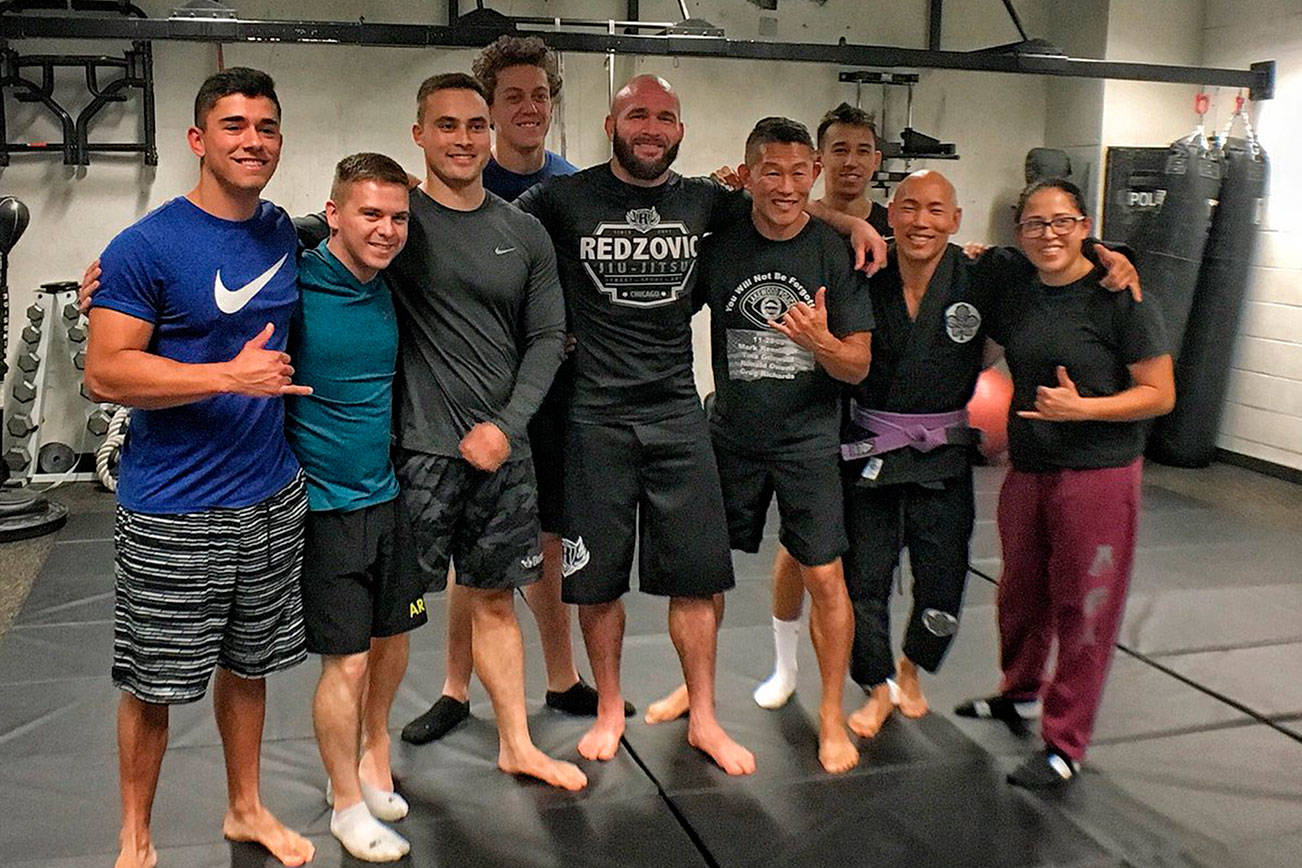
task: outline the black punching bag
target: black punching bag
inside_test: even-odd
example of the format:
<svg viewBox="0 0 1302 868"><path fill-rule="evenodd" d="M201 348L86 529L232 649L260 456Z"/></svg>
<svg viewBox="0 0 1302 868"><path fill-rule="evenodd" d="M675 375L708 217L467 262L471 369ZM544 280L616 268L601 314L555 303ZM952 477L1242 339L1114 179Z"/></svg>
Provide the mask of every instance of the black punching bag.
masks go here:
<svg viewBox="0 0 1302 868"><path fill-rule="evenodd" d="M1162 311L1173 356L1178 358L1221 180L1220 156L1218 150L1207 145L1206 139L1199 133L1173 143L1168 149L1162 181L1165 191L1160 211L1134 242L1138 269L1146 298L1156 299Z"/></svg>
<svg viewBox="0 0 1302 868"><path fill-rule="evenodd" d="M1162 463L1185 467L1205 467L1214 459L1216 438L1230 372L1230 359L1246 293L1268 179L1268 160L1256 143L1230 137L1222 147L1222 185L1202 263L1181 351L1175 367L1176 405L1172 413L1157 420L1148 444L1148 455Z"/></svg>

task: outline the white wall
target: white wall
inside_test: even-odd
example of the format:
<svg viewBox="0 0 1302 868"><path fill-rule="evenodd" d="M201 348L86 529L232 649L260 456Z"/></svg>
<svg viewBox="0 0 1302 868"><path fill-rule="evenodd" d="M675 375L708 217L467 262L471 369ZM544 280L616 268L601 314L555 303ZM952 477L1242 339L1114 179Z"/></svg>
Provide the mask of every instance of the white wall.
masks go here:
<svg viewBox="0 0 1302 868"><path fill-rule="evenodd" d="M1109 4L1108 21L1107 59L1165 64L1198 66L1201 56L1204 0L1114 0ZM1192 106L1199 86L1115 80L1105 82L1102 140L1105 145L1164 144L1191 133L1197 120Z"/></svg>
<svg viewBox="0 0 1302 868"><path fill-rule="evenodd" d="M1244 323L1236 337L1234 372L1219 444L1228 449L1302 469L1302 151L1302 4L1289 0L1057 0L1017 5L1029 32L1050 38L1074 56L1237 67L1271 57L1279 63L1277 98L1252 109L1274 171ZM963 159L930 164L955 180L965 212L963 238L1008 241L1007 206L1020 186L1024 151L1038 144L1065 148L1097 193L1106 145L1161 145L1193 129L1192 86L922 70L914 105L914 127L958 145ZM17 155L0 174L0 195L16 195L31 207L32 224L11 257L11 352L38 283L74 278L118 230L193 183L195 162L183 143L195 89L218 64L214 45L158 42L154 44L160 166L147 169L138 157L96 155L90 167L63 167L54 156ZM285 158L266 195L296 214L321 207L337 157L360 149L388 152L419 174L420 159L408 133L416 85L431 72L468 68L474 51L259 44L225 45L223 62L264 67L276 77L285 108ZM740 159L740 143L753 121L764 114L786 114L813 125L824 109L843 99L854 102L855 88L836 82L837 68L829 65L655 57L617 59L616 80L649 70L669 77L682 93L688 131L678 169L697 174ZM926 0L829 0L825 3L783 1L776 12L765 12L744 0L701 0L689 3L692 13L725 27L731 38L856 42L921 47L926 39ZM609 151L600 124L607 97L605 57L568 53L562 120L553 132L553 147L564 137L571 161L584 165L605 159ZM947 3L943 47L963 50L1012 41L1017 35L996 3ZM83 409L71 365L59 357L53 366L45 438L78 443ZM494 8L519 14L623 16L623 0L496 0ZM357 6L343 0L239 4L243 17L352 19ZM10 100L6 107L11 140L58 139L58 131L39 109ZM367 3L368 20L422 23L442 13L424 1ZM95 137L135 137L138 125L135 105L111 106L100 115ZM125 43L24 41L12 43L22 53L121 51ZM1214 88L1208 127L1224 123L1234 94ZM887 94L889 133L896 137L904 122L903 93ZM644 18L678 18L674 0L642 0ZM81 83L69 77L57 90L70 106L80 106ZM705 334L698 328L698 380L709 389ZM863 89L864 108L881 109L880 88ZM762 18L776 18L776 37L760 37ZM152 15L166 15L171 2L144 3Z"/></svg>
<svg viewBox="0 0 1302 868"><path fill-rule="evenodd" d="M1243 320L1236 335L1232 376L1218 442L1225 449L1302 470L1302 147L1302 5L1295 0L1207 0L1202 61L1209 66L1242 66L1269 58L1278 62L1275 99L1252 106L1252 117L1271 162L1271 180ZM1233 93L1223 89L1215 93L1221 123L1232 109Z"/></svg>

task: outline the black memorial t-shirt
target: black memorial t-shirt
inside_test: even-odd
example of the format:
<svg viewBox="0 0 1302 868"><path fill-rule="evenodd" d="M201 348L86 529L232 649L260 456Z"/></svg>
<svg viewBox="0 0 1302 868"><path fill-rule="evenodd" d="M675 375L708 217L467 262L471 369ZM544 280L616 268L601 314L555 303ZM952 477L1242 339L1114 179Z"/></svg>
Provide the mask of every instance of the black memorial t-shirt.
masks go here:
<svg viewBox="0 0 1302 868"><path fill-rule="evenodd" d="M817 290L825 286L829 330L838 337L873 329L874 319L865 281L853 268L853 253L845 240L826 224L812 218L794 238L777 242L761 236L748 215L710 237L703 248L697 298L711 309L712 357L716 396L712 421L713 434L738 450L769 454L836 453L838 443L841 385L817 364L813 354L768 325L799 301L813 307Z"/></svg>
<svg viewBox="0 0 1302 868"><path fill-rule="evenodd" d="M633 186L617 179L607 163L568 176L548 179L522 194L515 204L541 220L554 242L575 348L572 356L573 388L570 416L579 421L645 422L676 415L698 400L692 369L691 315L700 243L706 234L747 214L749 199L706 178L684 178L672 172L665 183L652 187Z"/></svg>
<svg viewBox="0 0 1302 868"><path fill-rule="evenodd" d="M1127 365L1169 353L1169 345L1159 309L1154 301L1137 302L1126 292L1112 293L1101 286L1097 276L1093 274L1065 286L1049 286L1032 277L1002 294L989 327L991 337L1003 345L1015 388L1008 423L1010 454L1015 469L1031 472L1059 469L1080 469L1124 466L1142 453L1145 425L1141 422L1082 421L1064 422L1023 419L1016 411L1034 409L1037 386L1058 386L1056 368L1063 365L1083 398L1117 394L1133 385Z"/></svg>

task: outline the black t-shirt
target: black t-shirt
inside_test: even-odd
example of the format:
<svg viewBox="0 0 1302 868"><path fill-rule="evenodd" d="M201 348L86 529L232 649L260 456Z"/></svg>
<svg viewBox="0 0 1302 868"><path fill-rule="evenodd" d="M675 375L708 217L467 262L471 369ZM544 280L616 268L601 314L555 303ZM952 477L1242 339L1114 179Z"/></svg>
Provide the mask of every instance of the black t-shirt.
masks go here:
<svg viewBox="0 0 1302 868"><path fill-rule="evenodd" d="M1169 353L1169 345L1159 309L1154 301L1135 302L1128 292L1112 293L1102 287L1094 274L1065 286L1047 286L1034 277L1010 287L1000 300L989 328L991 337L1004 346L1014 385L1008 428L1011 460L1016 469L1029 472L1123 466L1142 454L1145 425L1141 422L1060 422L1023 419L1016 411L1034 409L1037 386L1058 386L1056 367L1062 364L1084 398L1117 394L1133 385L1127 365Z"/></svg>
<svg viewBox="0 0 1302 868"><path fill-rule="evenodd" d="M884 206L874 201L870 205L870 211L865 220L884 238L888 238L893 236L893 229L890 227L888 217L888 209Z"/></svg>
<svg viewBox="0 0 1302 868"><path fill-rule="evenodd" d="M817 364L813 355L768 325L798 301L813 306L818 288L825 287L829 330L837 337L873 329L873 316L864 281L853 269L853 253L845 240L826 224L812 218L794 238L778 242L761 236L748 216L710 236L703 248L697 290L699 302L710 305L712 358L716 393L712 422L713 434L738 450L767 454L836 453L838 445L841 385Z"/></svg>
<svg viewBox="0 0 1302 868"><path fill-rule="evenodd" d="M412 190L408 242L387 270L401 315L398 319L400 337L395 422L401 445L411 450L457 457L459 440L478 422L493 421L511 440L513 460L529 456L526 424L538 408L560 363L564 334L564 306L551 242L540 223L489 192L480 208L463 212L442 206L420 190Z"/></svg>
<svg viewBox="0 0 1302 868"><path fill-rule="evenodd" d="M749 213L749 199L705 178L685 178L672 173L665 183L651 188L626 184L616 178L607 163L571 175L549 179L524 192L515 204L542 221L554 243L569 316L569 327L577 342L572 356L573 388L570 417L582 421L646 422L676 415L698 400L692 370L691 317L700 241L704 235Z"/></svg>
<svg viewBox="0 0 1302 868"><path fill-rule="evenodd" d="M962 410L970 399L982 364L987 323L997 299L1006 287L1031 278L1035 273L1025 258L1010 248L994 248L976 261L968 259L957 246L950 244L939 261L914 319L910 318L903 291L903 282L894 246L890 249L886 267L869 281L875 324L872 362L867 378L850 393L863 408L900 413L934 414ZM956 444L922 452L907 447L883 454L874 474L860 482L865 485L886 485L904 482L935 482L966 472L971 460L967 446ZM858 439L864 434L847 430L847 438Z"/></svg>

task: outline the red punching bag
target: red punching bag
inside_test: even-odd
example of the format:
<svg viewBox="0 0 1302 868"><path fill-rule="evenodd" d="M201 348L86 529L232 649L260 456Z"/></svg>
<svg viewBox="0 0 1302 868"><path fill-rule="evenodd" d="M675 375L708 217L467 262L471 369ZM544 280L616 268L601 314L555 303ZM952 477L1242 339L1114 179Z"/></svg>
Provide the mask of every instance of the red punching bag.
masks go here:
<svg viewBox="0 0 1302 868"><path fill-rule="evenodd" d="M1008 374L998 368L987 368L979 375L972 397L967 405L970 426L982 432L979 450L987 458L992 458L1003 452L1007 446L1007 420L1013 392L1012 381Z"/></svg>

